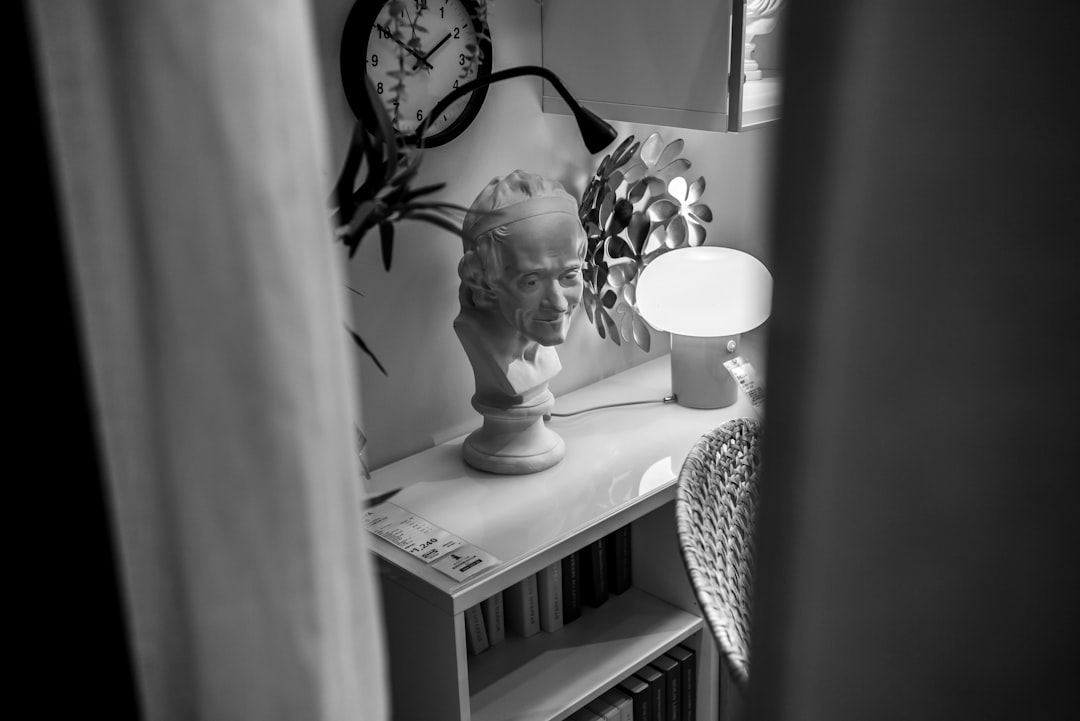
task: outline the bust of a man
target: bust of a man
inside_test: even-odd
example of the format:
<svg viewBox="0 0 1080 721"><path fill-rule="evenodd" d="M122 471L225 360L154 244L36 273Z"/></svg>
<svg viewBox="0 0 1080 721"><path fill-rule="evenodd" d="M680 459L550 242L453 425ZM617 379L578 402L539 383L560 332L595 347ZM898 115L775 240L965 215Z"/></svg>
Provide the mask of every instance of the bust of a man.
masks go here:
<svg viewBox="0 0 1080 721"><path fill-rule="evenodd" d="M554 347L566 340L573 311L579 303L583 292L582 267L587 238L578 218L578 203L558 182L517 169L505 177L493 179L479 194L465 217L462 230L463 254L458 266L460 311L453 326L473 369L475 383L474 408L484 416L484 426L465 440L464 459L474 467L501 473L529 473L548 467L561 460L564 450L562 439L544 426L542 417L554 404L547 383L562 368Z"/></svg>

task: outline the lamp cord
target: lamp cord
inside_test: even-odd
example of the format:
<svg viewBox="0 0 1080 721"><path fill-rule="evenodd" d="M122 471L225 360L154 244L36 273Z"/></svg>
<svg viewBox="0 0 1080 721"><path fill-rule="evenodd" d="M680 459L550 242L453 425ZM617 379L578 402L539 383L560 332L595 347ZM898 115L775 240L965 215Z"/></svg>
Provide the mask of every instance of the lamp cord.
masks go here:
<svg viewBox="0 0 1080 721"><path fill-rule="evenodd" d="M670 395L659 399L655 399L624 402L600 405L566 413L550 413L544 415L544 419L547 420L553 417L569 417L597 410L626 406L645 404L661 403L666 404L677 401L676 395Z"/></svg>
<svg viewBox="0 0 1080 721"><path fill-rule="evenodd" d="M553 417L569 417L597 410L626 406L659 403L667 404L676 402L677 398L674 394L658 399L631 401L600 405L566 413L550 413L543 416L545 421ZM398 488L368 499L362 502L362 508L367 509L380 504L397 494L402 489Z"/></svg>

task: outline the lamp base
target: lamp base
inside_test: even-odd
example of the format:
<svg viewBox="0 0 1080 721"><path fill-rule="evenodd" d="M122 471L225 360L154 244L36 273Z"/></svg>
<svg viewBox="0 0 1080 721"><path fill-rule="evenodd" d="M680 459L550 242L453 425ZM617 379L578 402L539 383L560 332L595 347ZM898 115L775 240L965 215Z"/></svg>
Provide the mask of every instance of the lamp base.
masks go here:
<svg viewBox="0 0 1080 721"><path fill-rule="evenodd" d="M723 363L736 356L739 336L711 337L699 337L680 335L671 333L671 362L672 390L678 404L691 408L708 409L722 408L732 404L737 400L738 387Z"/></svg>

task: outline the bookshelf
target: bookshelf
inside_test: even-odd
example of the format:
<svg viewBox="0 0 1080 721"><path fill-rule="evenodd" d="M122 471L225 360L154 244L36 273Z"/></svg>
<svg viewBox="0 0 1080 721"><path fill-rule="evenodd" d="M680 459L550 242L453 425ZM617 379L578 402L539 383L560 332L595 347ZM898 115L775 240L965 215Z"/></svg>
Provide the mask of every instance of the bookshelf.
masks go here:
<svg viewBox="0 0 1080 721"><path fill-rule="evenodd" d="M461 462L461 437L374 471L370 490L372 497L400 488L388 501L493 556L497 561L473 576L459 581L372 533L367 536L379 563L395 719L441 721L563 721L643 665L680 643L694 650L697 657L697 721L717 719L720 660L687 581L677 545L673 507L676 475L690 447L703 433L731 418L755 414L749 402L742 395L732 407L707 411L660 403L606 409L549 421L566 442L566 458L550 470L523 476L501 476L475 471ZM596 608L584 607L581 616L557 631L520 638L508 632L504 641L475 656L466 652L465 610L626 525L631 527L632 587ZM555 412L568 412L621 401L658 399L671 393L667 355L557 398Z"/></svg>

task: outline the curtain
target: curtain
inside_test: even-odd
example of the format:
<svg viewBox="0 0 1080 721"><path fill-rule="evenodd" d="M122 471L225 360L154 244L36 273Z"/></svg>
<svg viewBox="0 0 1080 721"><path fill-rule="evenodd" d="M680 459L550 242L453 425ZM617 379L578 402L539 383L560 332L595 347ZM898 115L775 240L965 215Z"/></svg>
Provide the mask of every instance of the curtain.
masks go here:
<svg viewBox="0 0 1080 721"><path fill-rule="evenodd" d="M1076 579L1078 384L1076 352L1080 218L1076 208L1080 157L1075 114L1064 111L1080 62L1072 8L979 2L927 3L822 0L790 4L786 18L784 94L773 205L774 302L769 331L769 394L763 450L749 694L750 718L771 720L1054 719L1074 704L1079 588Z"/></svg>
<svg viewBox="0 0 1080 721"><path fill-rule="evenodd" d="M387 712L380 617L375 581L359 521L362 481L353 435L358 412L345 323L341 271L332 256L326 126L310 10L302 0L102 0L31 0L29 9L95 416L109 493L143 715L146 719L385 719Z"/></svg>

